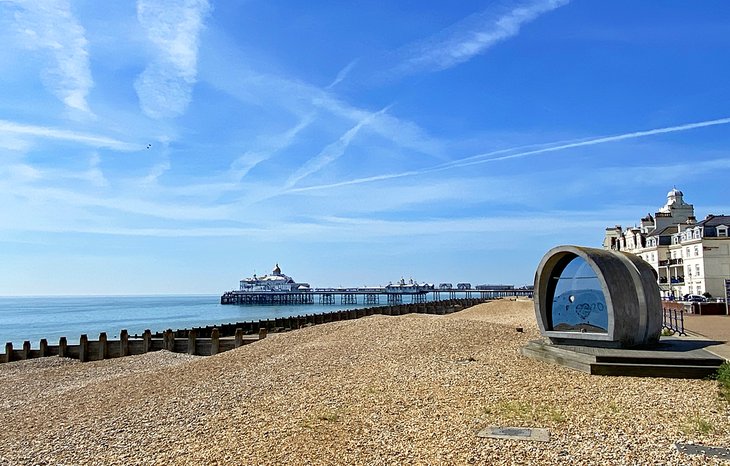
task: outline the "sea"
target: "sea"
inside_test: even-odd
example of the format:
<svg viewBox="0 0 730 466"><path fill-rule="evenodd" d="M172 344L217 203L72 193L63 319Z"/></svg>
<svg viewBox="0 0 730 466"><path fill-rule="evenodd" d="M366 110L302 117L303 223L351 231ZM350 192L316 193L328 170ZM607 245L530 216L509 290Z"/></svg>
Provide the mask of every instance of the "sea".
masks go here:
<svg viewBox="0 0 730 466"><path fill-rule="evenodd" d="M146 328L153 332L222 324L336 311L340 309L352 309L372 306L361 304L333 305L321 305L317 304L276 306L220 305L220 295L191 295L161 296L94 296L32 297L0 297L0 345L10 341L15 348L20 348L25 340L30 341L33 348L38 348L40 339L45 338L50 345L56 345L61 336L65 336L69 344L77 344L81 334L86 334L89 339L96 340L101 332L106 332L108 339L118 338L121 329L126 329L130 335L142 334Z"/></svg>

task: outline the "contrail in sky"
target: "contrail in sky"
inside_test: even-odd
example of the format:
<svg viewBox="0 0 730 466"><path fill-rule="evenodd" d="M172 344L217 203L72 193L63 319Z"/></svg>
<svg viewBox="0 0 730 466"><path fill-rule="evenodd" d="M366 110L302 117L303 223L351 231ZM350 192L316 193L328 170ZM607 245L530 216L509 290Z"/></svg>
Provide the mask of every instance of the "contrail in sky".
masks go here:
<svg viewBox="0 0 730 466"><path fill-rule="evenodd" d="M718 119L669 127L633 132L619 135L609 136L582 141L564 144L556 146L513 154L494 158L470 161L466 163L464 160L452 162L448 164L448 168L467 166L482 163L518 158L548 152L552 152L572 148L606 143L649 136L659 134L685 131L693 129L711 126L721 125L730 123L730 118ZM491 154L484 154L485 157Z"/></svg>
<svg viewBox="0 0 730 466"><path fill-rule="evenodd" d="M132 144L103 136L46 127L20 124L5 120L0 120L0 134L5 133L32 136L44 138L71 141L96 147L106 147L114 149L130 151L143 149L141 144Z"/></svg>
<svg viewBox="0 0 730 466"><path fill-rule="evenodd" d="M608 136L553 145L554 143L542 144L550 146L538 149L523 151L497 157L487 158L497 154L518 150L521 148L504 149L483 154L473 156L425 169L389 174L379 175L323 185L305 187L287 190L287 192L300 192L333 188L404 177L413 176L480 164L520 158L568 149L650 136L660 134L686 131L699 128L730 124L730 117L718 119L642 131L637 131L618 135Z"/></svg>

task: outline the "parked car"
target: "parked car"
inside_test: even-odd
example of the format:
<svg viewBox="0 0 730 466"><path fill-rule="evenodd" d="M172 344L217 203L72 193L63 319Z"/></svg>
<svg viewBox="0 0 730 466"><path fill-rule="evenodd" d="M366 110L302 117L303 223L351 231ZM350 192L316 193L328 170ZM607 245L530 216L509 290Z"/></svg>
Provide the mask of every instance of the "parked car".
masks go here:
<svg viewBox="0 0 730 466"><path fill-rule="evenodd" d="M699 295L689 294L684 296L684 301L691 302L706 302L707 298L703 296Z"/></svg>

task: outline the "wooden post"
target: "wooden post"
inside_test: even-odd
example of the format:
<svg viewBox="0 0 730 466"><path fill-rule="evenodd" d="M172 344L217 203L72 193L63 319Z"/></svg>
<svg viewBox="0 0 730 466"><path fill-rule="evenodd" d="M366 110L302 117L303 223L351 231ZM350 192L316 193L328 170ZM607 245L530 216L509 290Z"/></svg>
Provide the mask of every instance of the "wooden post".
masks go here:
<svg viewBox="0 0 730 466"><path fill-rule="evenodd" d="M129 337L128 332L125 328L120 331L120 357L124 357L129 355Z"/></svg>
<svg viewBox="0 0 730 466"><path fill-rule="evenodd" d="M236 328L235 333L235 340L234 347L237 348L243 345L243 329L239 328Z"/></svg>
<svg viewBox="0 0 730 466"><path fill-rule="evenodd" d="M196 339L196 331L193 329L191 329L188 334L188 342L187 353L191 355L195 355Z"/></svg>
<svg viewBox="0 0 730 466"><path fill-rule="evenodd" d="M23 348L22 352L21 359L25 360L30 358L31 346L31 345L30 341L25 340L23 344Z"/></svg>
<svg viewBox="0 0 730 466"><path fill-rule="evenodd" d="M12 342L7 342L5 346L5 362L11 362L13 358L13 347Z"/></svg>
<svg viewBox="0 0 730 466"><path fill-rule="evenodd" d="M175 348L175 334L170 328L164 332L163 337L163 347L170 352L174 352Z"/></svg>
<svg viewBox="0 0 730 466"><path fill-rule="evenodd" d="M88 349L88 338L86 334L81 334L79 341L79 360L82 362L86 362L89 360Z"/></svg>
<svg viewBox="0 0 730 466"><path fill-rule="evenodd" d="M151 331L148 329L146 329L143 334L143 345L142 349L143 353L145 353L149 352L151 344Z"/></svg>
<svg viewBox="0 0 730 466"><path fill-rule="evenodd" d="M59 357L67 357L67 337L63 336L59 338Z"/></svg>
<svg viewBox="0 0 730 466"><path fill-rule="evenodd" d="M98 357L102 360L107 358L108 356L107 340L107 336L105 332L101 332L99 336L99 352Z"/></svg>
<svg viewBox="0 0 730 466"><path fill-rule="evenodd" d="M41 339L39 345L39 351L40 357L44 357L48 355L48 351L47 347L48 347L47 339Z"/></svg>
<svg viewBox="0 0 730 466"><path fill-rule="evenodd" d="M267 337L267 329L263 327L259 329L259 340L263 339Z"/></svg>
<svg viewBox="0 0 730 466"><path fill-rule="evenodd" d="M219 332L218 328L213 328L211 331L211 337L210 335L211 343L211 348L210 353L211 356L217 354L219 351L219 343L220 345L219 336Z"/></svg>

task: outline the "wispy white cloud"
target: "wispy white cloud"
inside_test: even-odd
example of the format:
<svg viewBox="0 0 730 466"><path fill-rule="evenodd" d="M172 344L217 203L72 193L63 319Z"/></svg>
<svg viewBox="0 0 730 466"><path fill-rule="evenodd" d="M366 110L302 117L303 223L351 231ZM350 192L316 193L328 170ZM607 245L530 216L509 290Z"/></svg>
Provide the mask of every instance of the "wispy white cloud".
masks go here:
<svg viewBox="0 0 730 466"><path fill-rule="evenodd" d="M22 198L32 202L39 209L43 206L48 211L57 211L66 208L76 209L85 208L100 208L105 209L109 212L121 212L160 219L167 219L181 221L213 221L230 219L232 214L230 206L224 205L194 205L189 203L159 200L149 200L145 197L137 195L120 193L112 196L105 196L99 193L44 186L38 187L27 184L13 183L14 184L0 183L0 195L7 193L17 198ZM44 171L38 170L34 176L44 176Z"/></svg>
<svg viewBox="0 0 730 466"><path fill-rule="evenodd" d="M411 220L388 220L365 217L310 217L298 220L285 221L269 219L261 220L249 225L232 226L226 225L177 223L173 226L155 226L148 222L138 225L110 225L99 218L83 217L77 213L75 221L60 222L54 221L53 217L57 212L48 211L49 216L38 219L35 211L32 215L18 212L13 222L5 225L0 220L0 226L5 230L88 233L127 236L176 237L244 237L265 242L288 240L304 243L320 242L324 237L329 241L361 241L366 242L379 241L386 237L394 241L410 242L419 237L438 237L447 234L482 235L490 233L503 233L507 231L520 231L523 236L547 236L552 234L590 228L600 231L605 227L605 217L601 217L602 212L566 212L562 211L540 212L528 212L521 216L483 216L459 218L431 218ZM46 212L43 205L40 212Z"/></svg>
<svg viewBox="0 0 730 466"><path fill-rule="evenodd" d="M90 158L89 162L89 166L88 170L84 174L84 179L86 179L96 186L101 187L108 186L109 183L104 174L101 167L101 157L97 154L93 154Z"/></svg>
<svg viewBox="0 0 730 466"><path fill-rule="evenodd" d="M182 1L164 0L137 0L137 14L138 20L154 48L155 55L152 61L134 83L143 111L149 116L155 118L170 117L182 114L186 109L191 99L192 87L196 81L197 71L197 56L199 44L199 34L203 27L204 19L210 8L207 0L186 0Z"/></svg>
<svg viewBox="0 0 730 466"><path fill-rule="evenodd" d="M88 43L84 29L73 15L70 2L66 0L26 1L9 0L20 7L15 14L15 26L22 37L23 45L32 50L41 50L47 52L51 58L42 76L44 85L68 107L85 112L90 113L87 97L94 84L89 65Z"/></svg>
<svg viewBox="0 0 730 466"><path fill-rule="evenodd" d="M21 184L34 183L58 183L64 181L86 181L91 185L97 187L107 187L109 183L102 170L100 164L101 160L98 154L92 154L89 159L88 168L85 170L77 171L69 169L52 168L38 167L23 163L10 164L0 171L0 175L4 175L15 183L14 192L18 193L22 191Z"/></svg>
<svg viewBox="0 0 730 466"><path fill-rule="evenodd" d="M142 146L138 144L131 144L108 137L97 135L47 127L21 124L5 120L0 120L0 134L5 134L14 137L20 137L27 136L41 138L70 141L94 147L106 147L112 149L126 151L141 150Z"/></svg>
<svg viewBox="0 0 730 466"><path fill-rule="evenodd" d="M288 117L293 114L298 120L315 113L316 119L312 122L312 126L323 127L333 123L339 125L343 119L354 123L373 115L372 111L342 100L333 93L299 80L278 75L258 72L251 69L247 57L225 40L219 40L210 54L206 54L207 66L201 70L202 76L206 83L235 98L240 102L257 107L275 108L279 113ZM369 129L401 148L415 151L439 158L443 157L444 141L431 135L416 123L390 114L380 114L370 122Z"/></svg>
<svg viewBox="0 0 730 466"><path fill-rule="evenodd" d="M521 2L506 10L502 5L489 7L462 20L434 36L405 48L403 52L406 56L405 60L397 66L396 72L406 74L418 71L440 71L461 64L482 53L499 42L518 34L522 25L534 20L541 15L567 4L570 0L531 0Z"/></svg>

